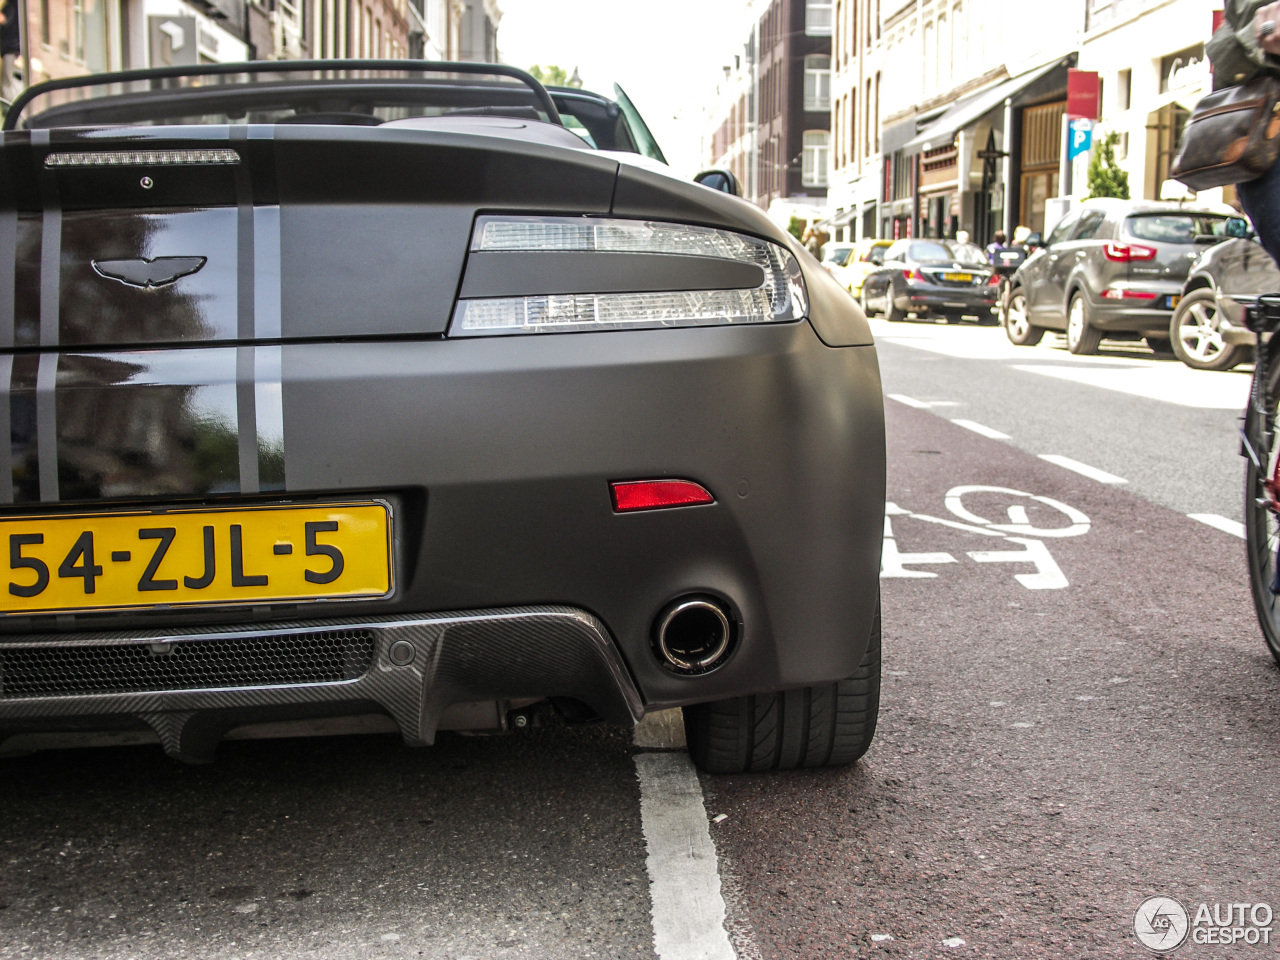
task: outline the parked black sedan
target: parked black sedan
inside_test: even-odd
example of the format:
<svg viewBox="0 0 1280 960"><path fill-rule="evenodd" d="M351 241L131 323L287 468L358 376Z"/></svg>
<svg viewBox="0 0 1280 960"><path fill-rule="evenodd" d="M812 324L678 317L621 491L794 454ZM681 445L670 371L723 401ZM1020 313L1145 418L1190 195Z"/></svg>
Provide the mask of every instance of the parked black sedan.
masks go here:
<svg viewBox="0 0 1280 960"><path fill-rule="evenodd" d="M975 317L981 323L994 323L992 313L998 299L999 279L979 247L973 244L939 239L906 239L897 241L886 251L883 265L864 280L861 299L865 314L882 313L890 321L902 321L911 313L918 318L942 317L948 322L956 322L965 317Z"/></svg>
<svg viewBox="0 0 1280 960"><path fill-rule="evenodd" d="M1043 246L1015 272L1001 313L1008 338L1017 345L1035 345L1047 330L1065 331L1068 349L1075 354L1095 354L1104 335L1133 339L1144 337L1156 351L1168 350L1170 321L1191 265L1205 247L1228 238L1233 224L1246 225L1242 218L1170 203L1095 198L1072 210L1052 229Z"/></svg>
<svg viewBox="0 0 1280 960"><path fill-rule="evenodd" d="M1187 365L1198 369L1225 370L1250 359L1255 336L1244 324L1245 306L1262 294L1280 291L1280 273L1270 255L1253 239L1231 239L1206 249L1194 263L1170 325L1170 340L1176 355Z"/></svg>
<svg viewBox="0 0 1280 960"><path fill-rule="evenodd" d="M0 591L0 748L24 749L56 737L150 737L182 761L210 761L221 737L383 728L423 746L440 731L526 728L547 712L630 724L648 712L683 706L691 755L707 771L738 772L849 764L867 751L876 726L880 669L879 579L885 493L885 430L876 350L865 318L840 285L754 204L652 169L652 158L599 150L565 126L550 95L526 73L502 65L377 61L261 61L86 76L30 88L6 114L0 156L0 266L14 281L0 310L0 401L11 428L0 471L0 534L8 561Z"/></svg>

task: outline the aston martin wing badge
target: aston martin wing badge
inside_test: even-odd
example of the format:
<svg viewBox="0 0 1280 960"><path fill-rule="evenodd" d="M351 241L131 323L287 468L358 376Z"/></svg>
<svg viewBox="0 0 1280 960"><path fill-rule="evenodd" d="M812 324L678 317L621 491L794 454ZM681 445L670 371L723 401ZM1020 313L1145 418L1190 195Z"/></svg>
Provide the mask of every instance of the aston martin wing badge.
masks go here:
<svg viewBox="0 0 1280 960"><path fill-rule="evenodd" d="M195 274L206 264L207 258L202 256L188 257L171 257L165 257L91 261L93 269L101 276L114 280L131 287L151 289L168 285L183 277Z"/></svg>

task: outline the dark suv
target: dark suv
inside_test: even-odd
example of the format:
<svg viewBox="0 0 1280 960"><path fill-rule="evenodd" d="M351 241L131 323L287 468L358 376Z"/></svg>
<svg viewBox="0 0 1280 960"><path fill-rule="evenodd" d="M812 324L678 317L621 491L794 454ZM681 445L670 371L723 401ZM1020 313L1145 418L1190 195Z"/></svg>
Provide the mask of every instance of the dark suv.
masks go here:
<svg viewBox="0 0 1280 960"><path fill-rule="evenodd" d="M1069 351L1078 354L1095 354L1103 336L1146 337L1153 350L1167 351L1171 315L1179 301L1189 269L1206 244L1216 243L1233 235L1232 227L1245 221L1224 214L1166 203L1094 198L1069 213L1054 228L1041 248L1015 274L1001 312L1006 332L1014 344L1035 345L1047 329L1065 331Z"/></svg>

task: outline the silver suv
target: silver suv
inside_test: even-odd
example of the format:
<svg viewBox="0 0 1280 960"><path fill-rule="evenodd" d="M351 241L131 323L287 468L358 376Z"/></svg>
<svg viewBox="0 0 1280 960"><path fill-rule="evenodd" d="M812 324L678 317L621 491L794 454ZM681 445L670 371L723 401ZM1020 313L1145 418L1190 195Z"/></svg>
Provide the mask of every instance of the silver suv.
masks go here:
<svg viewBox="0 0 1280 960"><path fill-rule="evenodd" d="M1159 202L1092 199L1072 211L1055 226L1043 246L1015 272L1001 311L1005 330L1014 344L1035 345L1047 329L1065 332L1069 350L1076 354L1095 354L1104 335L1130 339L1145 337L1154 351L1168 352L1171 315L1179 300L1191 266L1206 245L1220 242L1248 227L1243 219L1212 211Z"/></svg>

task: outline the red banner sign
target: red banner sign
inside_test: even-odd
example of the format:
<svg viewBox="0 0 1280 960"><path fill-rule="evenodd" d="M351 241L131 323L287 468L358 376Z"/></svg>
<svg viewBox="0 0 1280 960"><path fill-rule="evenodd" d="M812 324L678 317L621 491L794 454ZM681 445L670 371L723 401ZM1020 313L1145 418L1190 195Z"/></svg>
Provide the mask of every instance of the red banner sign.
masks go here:
<svg viewBox="0 0 1280 960"><path fill-rule="evenodd" d="M1070 119L1100 120L1100 88L1099 73L1079 70L1073 68L1068 70L1068 84L1067 113Z"/></svg>

